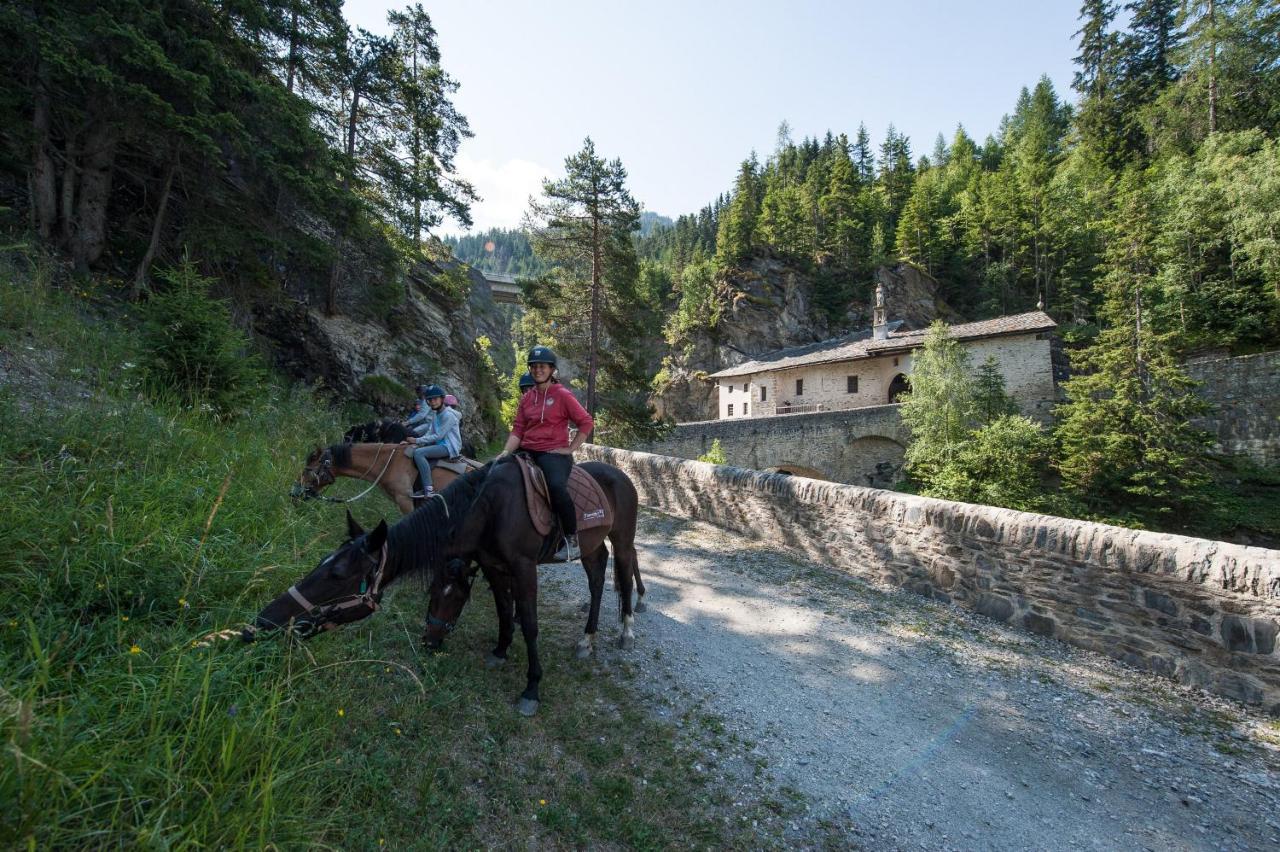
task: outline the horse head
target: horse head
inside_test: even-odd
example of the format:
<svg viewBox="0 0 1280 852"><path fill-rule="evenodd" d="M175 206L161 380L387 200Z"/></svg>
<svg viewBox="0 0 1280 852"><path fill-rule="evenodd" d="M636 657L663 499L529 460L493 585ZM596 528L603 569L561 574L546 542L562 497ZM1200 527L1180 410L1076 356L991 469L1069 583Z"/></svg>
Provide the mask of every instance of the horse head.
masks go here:
<svg viewBox="0 0 1280 852"><path fill-rule="evenodd" d="M298 478L290 491L290 497L310 499L317 497L320 491L332 484L336 479L333 469L334 465L333 453L330 449L316 447L308 457Z"/></svg>
<svg viewBox="0 0 1280 852"><path fill-rule="evenodd" d="M242 632L242 640L249 642L280 628L286 628L295 635L307 638L322 630L326 630L367 617L378 609L385 581L387 525L383 520L372 532L366 533L348 512L348 541L324 559L305 577L264 607L251 625Z"/></svg>
<svg viewBox="0 0 1280 852"><path fill-rule="evenodd" d="M445 566L444 570L436 572L431 578L428 612L423 640L428 650L439 651L447 634L453 630L462 611L469 599L478 568L464 559L451 559Z"/></svg>

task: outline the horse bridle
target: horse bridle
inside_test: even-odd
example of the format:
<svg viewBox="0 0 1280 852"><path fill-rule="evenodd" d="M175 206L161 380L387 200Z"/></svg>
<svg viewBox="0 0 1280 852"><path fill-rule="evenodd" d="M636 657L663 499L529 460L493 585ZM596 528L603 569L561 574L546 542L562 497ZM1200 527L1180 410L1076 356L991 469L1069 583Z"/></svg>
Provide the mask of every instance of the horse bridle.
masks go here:
<svg viewBox="0 0 1280 852"><path fill-rule="evenodd" d="M320 498L319 488L326 487L336 481L336 477L332 471L333 457L326 449L317 461L316 470L306 467L300 475L297 484L301 490L300 495L308 499ZM329 478L328 482L321 482L320 477L321 471L327 473ZM306 481L309 477L311 481L310 485Z"/></svg>
<svg viewBox="0 0 1280 852"><path fill-rule="evenodd" d="M334 614L347 609L362 606L368 609L366 616L378 611L382 594L382 583L388 553L386 542L381 549L379 561L376 569L362 579L359 591L327 603L318 605L310 602L294 584L286 591L304 610L307 620L305 633L295 625L295 631L305 638L322 629L331 629L337 626L330 620Z"/></svg>
<svg viewBox="0 0 1280 852"><path fill-rule="evenodd" d="M426 618L426 624L431 627L438 627L443 628L446 634L451 633L456 628L456 621L448 621L439 618L433 615L428 611ZM467 591L466 598L468 601L479 569L477 565L475 570L468 572L462 572L457 582L465 584Z"/></svg>

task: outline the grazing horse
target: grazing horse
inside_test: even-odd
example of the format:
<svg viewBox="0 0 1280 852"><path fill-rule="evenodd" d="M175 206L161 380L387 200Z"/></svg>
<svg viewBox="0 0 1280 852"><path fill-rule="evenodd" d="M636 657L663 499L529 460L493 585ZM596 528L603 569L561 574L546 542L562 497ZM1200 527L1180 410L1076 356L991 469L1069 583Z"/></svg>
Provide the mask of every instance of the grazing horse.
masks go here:
<svg viewBox="0 0 1280 852"><path fill-rule="evenodd" d="M384 419L379 421L373 421L350 428L343 436L343 443L402 443L410 434L409 429L400 422Z"/></svg>
<svg viewBox="0 0 1280 852"><path fill-rule="evenodd" d="M303 637L366 617L377 610L385 586L404 575L426 570L432 579L431 603L424 640L428 647L438 650L469 597L474 574L467 569L473 559L483 567L491 584L499 619L498 645L485 659L490 666L504 663L513 635L513 610L517 610L529 657L527 684L519 705L520 713L533 716L539 704L538 686L542 673L537 653L537 559L544 543L529 519L520 472L515 464L498 462L464 474L414 512L388 529L385 521L367 534L348 516L349 541L325 559L301 581L264 607L241 638L250 642L282 626ZM586 631L575 652L582 659L593 653L608 554L604 541L606 535L613 547L615 576L622 624L621 647L629 650L634 644L631 592L633 579L640 580L634 544L638 500L633 484L620 470L602 463L588 462L581 466L600 483L613 509L613 525L585 531L579 536L591 597Z"/></svg>
<svg viewBox="0 0 1280 852"><path fill-rule="evenodd" d="M416 504L412 496L418 471L413 461L404 455L405 444L357 444L343 443L313 450L291 491L293 497L315 498L341 475L376 483L397 506L404 515L412 512ZM435 491L440 492L459 475L438 465L432 469L432 484Z"/></svg>
<svg viewBox="0 0 1280 852"><path fill-rule="evenodd" d="M383 521L371 532L366 533L347 512L348 541L319 563L307 576L269 603L242 633L244 641L253 641L281 627L303 638L367 617L378 609L385 587L404 576L423 571L438 573L453 553L450 541L458 525L471 509L487 472L483 467L458 477L453 483L422 506L390 527Z"/></svg>
<svg viewBox="0 0 1280 852"><path fill-rule="evenodd" d="M490 667L504 664L513 636L513 616L517 615L527 650L528 666L526 687L519 702L519 711L528 717L537 712L542 671L537 653L537 565L545 542L530 520L521 472L514 460L506 459L493 463L478 498L454 536L454 557L431 577L429 611L424 639L429 649L439 650L447 633L452 630L469 597L475 573L469 562L477 562L492 589L499 622L497 646L485 659ZM604 543L607 537L613 549L615 590L618 596L621 625L620 647L628 651L634 644L631 584L640 577L634 544L639 499L633 484L623 472L605 463L587 462L579 466L599 483L612 509L613 524L580 531L579 542L591 597L585 634L575 648L578 659L589 657L594 651L599 612L609 552Z"/></svg>

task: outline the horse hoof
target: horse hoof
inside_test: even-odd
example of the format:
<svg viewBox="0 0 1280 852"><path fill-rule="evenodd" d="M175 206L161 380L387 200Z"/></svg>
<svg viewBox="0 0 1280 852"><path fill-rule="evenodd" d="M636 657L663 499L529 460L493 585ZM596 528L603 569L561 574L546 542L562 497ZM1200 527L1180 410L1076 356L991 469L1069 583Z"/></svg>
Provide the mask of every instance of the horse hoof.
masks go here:
<svg viewBox="0 0 1280 852"><path fill-rule="evenodd" d="M580 642L576 645L575 652L575 658L579 660L589 659L592 655L595 647L591 644L586 642Z"/></svg>
<svg viewBox="0 0 1280 852"><path fill-rule="evenodd" d="M626 651L633 650L635 642L634 636L628 635L624 635L620 638L619 645L620 649Z"/></svg>
<svg viewBox="0 0 1280 852"><path fill-rule="evenodd" d="M639 613L646 612L648 608L642 599L638 599L635 604L633 610L635 613Z"/></svg>
<svg viewBox="0 0 1280 852"><path fill-rule="evenodd" d="M538 709L539 701L525 698L521 698L518 704L518 712L525 717L531 717L535 715Z"/></svg>
<svg viewBox="0 0 1280 852"><path fill-rule="evenodd" d="M485 655L485 665L487 669L493 669L501 667L507 663L507 659L496 656L492 652Z"/></svg>

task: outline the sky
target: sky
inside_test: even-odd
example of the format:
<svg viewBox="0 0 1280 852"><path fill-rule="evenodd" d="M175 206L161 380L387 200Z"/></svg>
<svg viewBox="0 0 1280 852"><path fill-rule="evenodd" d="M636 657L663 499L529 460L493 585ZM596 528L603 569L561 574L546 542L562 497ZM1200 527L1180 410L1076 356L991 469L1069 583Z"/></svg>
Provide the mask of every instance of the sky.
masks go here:
<svg viewBox="0 0 1280 852"><path fill-rule="evenodd" d="M779 123L788 122L793 140L844 132L852 137L862 121L878 147L891 123L910 138L915 156L929 153L939 132L949 139L959 123L980 142L1012 110L1019 90L1047 74L1062 99L1069 100L1080 0L866 0L764 2L760 0L650 0L640 3L617 0L423 0L437 30L444 70L461 85L453 100L475 134L461 145L455 164L459 175L474 184L484 200L472 206L473 230L518 226L530 195L539 194L542 178L562 176L564 162L590 135L600 155L621 159L629 174L628 188L645 209L672 217L696 211L730 189L739 165L754 149L763 161L775 149ZM408 1L346 0L343 9L351 25L386 33L386 12ZM450 220L438 232L459 234L463 229Z"/></svg>

